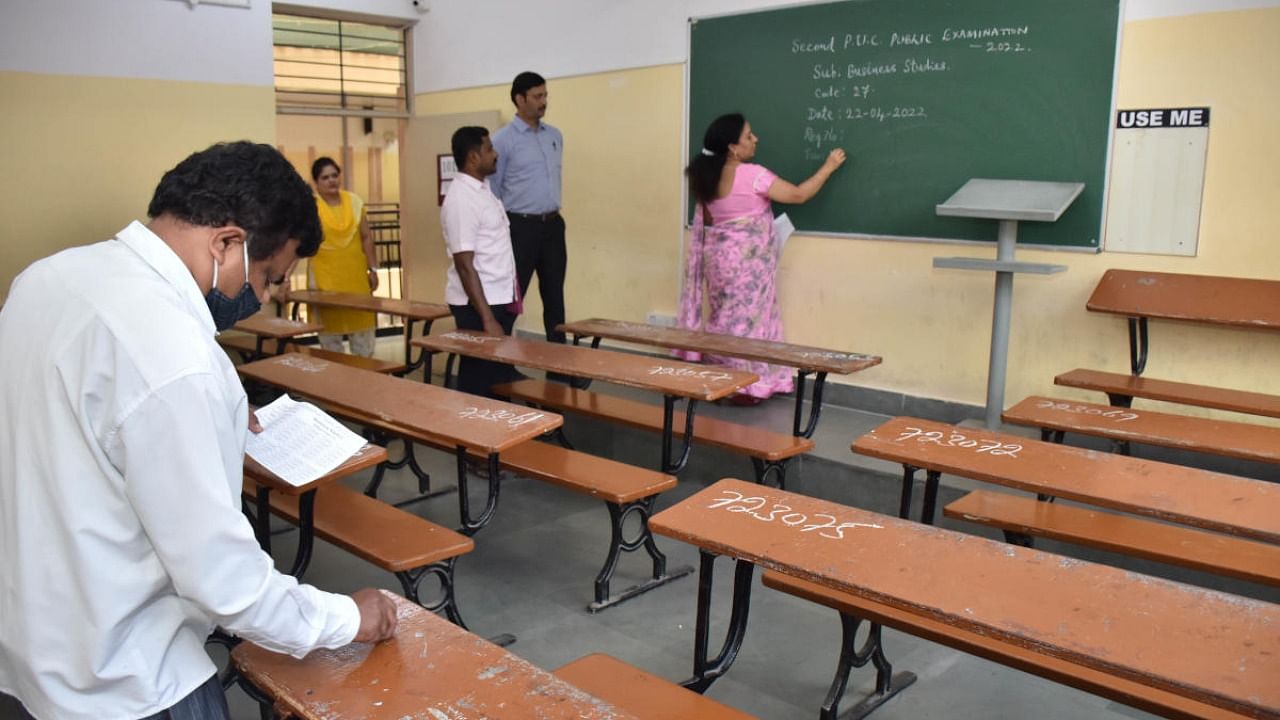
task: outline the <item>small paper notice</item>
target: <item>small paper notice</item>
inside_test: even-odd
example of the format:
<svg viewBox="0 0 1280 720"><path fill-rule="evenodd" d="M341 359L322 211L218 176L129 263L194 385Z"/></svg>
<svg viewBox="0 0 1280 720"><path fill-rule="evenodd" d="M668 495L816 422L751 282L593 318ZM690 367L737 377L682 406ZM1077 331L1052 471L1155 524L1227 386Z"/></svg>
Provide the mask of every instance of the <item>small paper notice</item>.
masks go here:
<svg viewBox="0 0 1280 720"><path fill-rule="evenodd" d="M315 480L334 469L366 444L364 439L312 404L295 401L283 394L279 399L257 410L256 414L263 430L260 434L249 433L246 449L247 454L264 467L290 484L300 486Z"/></svg>
<svg viewBox="0 0 1280 720"><path fill-rule="evenodd" d="M782 213L774 218L773 229L773 237L775 246L780 254L783 250L788 239L795 231L794 225L786 213Z"/></svg>

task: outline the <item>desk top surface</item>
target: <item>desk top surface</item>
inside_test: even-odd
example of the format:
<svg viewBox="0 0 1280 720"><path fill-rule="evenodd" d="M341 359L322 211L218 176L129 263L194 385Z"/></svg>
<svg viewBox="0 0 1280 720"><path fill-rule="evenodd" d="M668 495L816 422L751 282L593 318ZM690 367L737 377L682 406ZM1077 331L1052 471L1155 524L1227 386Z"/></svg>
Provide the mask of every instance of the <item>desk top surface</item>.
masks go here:
<svg viewBox="0 0 1280 720"><path fill-rule="evenodd" d="M558 328L563 332L586 336L596 336L652 346L689 350L768 363L795 368L808 372L827 372L839 374L848 374L882 363L882 357L786 343L633 322L595 318L563 324Z"/></svg>
<svg viewBox="0 0 1280 720"><path fill-rule="evenodd" d="M387 453L384 447L367 443L328 473L308 483L301 485L294 485L284 480L263 466L246 453L244 460L244 475L260 485L267 486L273 491L288 495L299 495L378 464L387 459Z"/></svg>
<svg viewBox="0 0 1280 720"><path fill-rule="evenodd" d="M1096 506L1159 518L1163 520L1273 543L1280 543L1280 485L1264 481L1040 441L981 429L960 427L918 418L902 417L889 420L853 442L853 452L1026 491L1050 494Z"/></svg>
<svg viewBox="0 0 1280 720"><path fill-rule="evenodd" d="M399 316L417 320L432 321L450 316L451 313L447 305L401 299L384 298L361 294L314 290L293 290L288 293L288 300L313 305L357 309Z"/></svg>
<svg viewBox="0 0 1280 720"><path fill-rule="evenodd" d="M499 361L515 365L619 384L676 396L708 401L724 397L760 379L755 374L721 367L700 365L662 358L509 337L497 337L454 331L413 340L414 344L438 351Z"/></svg>
<svg viewBox="0 0 1280 720"><path fill-rule="evenodd" d="M873 513L738 480L723 480L649 519L653 531L706 549L878 602L916 615L1221 707L1264 717L1280 717L1280 605L1229 595Z"/></svg>
<svg viewBox="0 0 1280 720"><path fill-rule="evenodd" d="M404 599L395 596L399 618L394 639L374 645L354 644L335 650L316 650L302 660L271 652L245 641L234 649L231 657L238 671L301 720L375 720L489 718L495 720L556 719L630 720L633 716L536 667L521 658L466 631Z"/></svg>
<svg viewBox="0 0 1280 720"><path fill-rule="evenodd" d="M263 311L236 323L232 329L270 338L290 338L306 334L319 332L324 328L320 323L296 321L276 316L268 312Z"/></svg>
<svg viewBox="0 0 1280 720"><path fill-rule="evenodd" d="M536 437L561 425L564 420L559 415L409 380L356 369L295 353L291 353L239 366L242 375L301 395L339 415L345 410L364 417L375 418L412 436L425 438L438 444L452 446L459 445L486 453L498 452Z"/></svg>
<svg viewBox="0 0 1280 720"><path fill-rule="evenodd" d="M1181 320L1262 329L1280 329L1280 281L1256 279L1111 269L1106 271L1087 302L1087 310L1131 316Z"/></svg>

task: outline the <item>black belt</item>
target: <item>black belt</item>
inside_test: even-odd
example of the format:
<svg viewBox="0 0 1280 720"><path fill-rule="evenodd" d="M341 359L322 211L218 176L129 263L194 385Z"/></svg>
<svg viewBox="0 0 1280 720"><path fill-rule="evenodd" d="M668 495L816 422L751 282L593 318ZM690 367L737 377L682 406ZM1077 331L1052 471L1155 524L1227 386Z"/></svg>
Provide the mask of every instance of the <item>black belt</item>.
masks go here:
<svg viewBox="0 0 1280 720"><path fill-rule="evenodd" d="M559 210L554 210L546 213L521 213L508 211L507 213L510 218L523 221L529 221L546 222L559 219L560 215Z"/></svg>

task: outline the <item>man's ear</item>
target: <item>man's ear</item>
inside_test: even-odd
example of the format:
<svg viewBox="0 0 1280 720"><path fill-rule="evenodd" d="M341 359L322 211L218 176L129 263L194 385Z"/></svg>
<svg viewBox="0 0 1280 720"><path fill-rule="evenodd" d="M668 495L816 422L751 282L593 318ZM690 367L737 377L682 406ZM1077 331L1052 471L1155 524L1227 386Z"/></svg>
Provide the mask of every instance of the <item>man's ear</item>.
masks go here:
<svg viewBox="0 0 1280 720"><path fill-rule="evenodd" d="M209 237L209 251L219 265L224 265L228 258L228 251L234 249L236 256L240 256L239 245L247 240L247 233L237 225L226 225L220 227L212 228Z"/></svg>

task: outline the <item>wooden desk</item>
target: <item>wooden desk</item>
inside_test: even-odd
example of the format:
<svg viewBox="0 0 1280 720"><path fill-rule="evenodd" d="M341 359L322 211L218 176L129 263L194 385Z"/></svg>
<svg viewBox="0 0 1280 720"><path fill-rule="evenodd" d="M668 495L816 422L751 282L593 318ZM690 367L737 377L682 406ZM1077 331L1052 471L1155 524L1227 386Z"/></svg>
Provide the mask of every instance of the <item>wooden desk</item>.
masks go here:
<svg viewBox="0 0 1280 720"><path fill-rule="evenodd" d="M264 312L260 312L236 323L232 329L253 334L257 338L253 358L258 359L266 356L263 345L266 339L276 339L276 348L284 347L284 341L306 334L317 333L324 328L318 323L305 323L278 317Z"/></svg>
<svg viewBox="0 0 1280 720"><path fill-rule="evenodd" d="M1148 346L1147 319L1153 318L1205 323L1250 329L1280 330L1280 281L1112 269L1105 272L1086 304L1087 310L1129 317L1131 372L1140 376L1145 368Z"/></svg>
<svg viewBox="0 0 1280 720"><path fill-rule="evenodd" d="M695 676L689 683L704 687L728 669L745 632L752 571L756 565L882 603L910 615L960 628L989 638L1250 717L1279 718L1280 709L1280 606L1155 578L940 529L737 480L723 480L650 519L652 531L698 546L702 556L695 648ZM731 627L725 647L713 663L707 655L713 564L718 554L737 559Z"/></svg>
<svg viewBox="0 0 1280 720"><path fill-rule="evenodd" d="M890 420L857 439L851 447L856 453L905 464L903 518L910 498L910 483L916 469L925 469L929 474L921 522L932 523L939 474L947 473L1030 492L1061 497L1099 507L1149 516L1168 521L1272 543L1280 543L1280 484L1022 438L990 431L959 427L916 418L902 417Z"/></svg>
<svg viewBox="0 0 1280 720"><path fill-rule="evenodd" d="M615 320L593 318L559 325L558 329L573 336L575 346L581 337L592 337L591 348L597 348L603 338L653 346L699 352L791 367L797 369L796 390L796 404L792 434L807 438L811 437L819 419L825 382L828 373L846 375L880 364L881 357L779 342ZM805 395L806 378L811 373L817 373L811 397L812 405L808 421L804 423L802 408Z"/></svg>
<svg viewBox="0 0 1280 720"><path fill-rule="evenodd" d="M393 639L376 645L354 644L335 650L317 650L300 660L243 642L230 655L243 687L263 705L272 705L301 720L375 720L485 718L496 720L557 719L630 720L636 717L594 697L493 644L395 595L398 628Z"/></svg>
<svg viewBox="0 0 1280 720"><path fill-rule="evenodd" d="M318 488L385 461L387 457L387 450L376 445L366 444L332 471L306 484L296 485L286 482L246 454L244 461L244 475L257 485L256 505L254 519L255 536L265 553L271 554L270 514L270 493L274 491L286 495L299 496L299 540L294 562L289 574L301 578L309 563L314 540L314 527L313 523L315 496Z"/></svg>
<svg viewBox="0 0 1280 720"><path fill-rule="evenodd" d="M458 462L458 493L463 533L474 534L490 520L498 505L498 453L558 428L564 421L560 416L409 380L370 373L302 355L288 354L239 366L240 375L304 397L332 413L366 423L409 441L425 442L438 447L454 447ZM489 494L485 509L477 518L471 518L467 491L466 455L469 450L488 458Z"/></svg>
<svg viewBox="0 0 1280 720"><path fill-rule="evenodd" d="M433 321L452 316L447 305L400 299L383 298L371 295L315 290L288 291L287 300L294 303L293 316L296 320L298 305L303 303L314 306L361 310L401 317L405 319L404 340L404 361L406 368L403 375L427 364L423 381L430 382L429 354L420 350L416 360L411 358L411 342L415 322L423 321L422 335L429 334Z"/></svg>
<svg viewBox="0 0 1280 720"><path fill-rule="evenodd" d="M687 461L692 442L696 402L720 399L758 380L756 374L625 353L507 337L500 338L456 331L418 339L413 343L435 351L472 357L607 382L664 394L661 471L677 474ZM673 460L674 420L675 404L679 398L687 402L685 430L680 457Z"/></svg>

